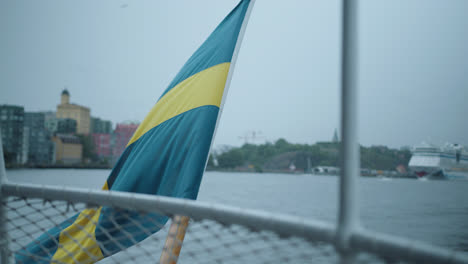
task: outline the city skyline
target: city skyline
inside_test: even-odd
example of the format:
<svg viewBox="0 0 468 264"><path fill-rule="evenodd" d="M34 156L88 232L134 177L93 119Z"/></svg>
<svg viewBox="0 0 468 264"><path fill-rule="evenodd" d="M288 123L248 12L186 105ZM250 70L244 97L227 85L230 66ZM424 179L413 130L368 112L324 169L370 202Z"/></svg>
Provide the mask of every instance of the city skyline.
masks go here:
<svg viewBox="0 0 468 264"><path fill-rule="evenodd" d="M223 146L240 146L245 143L254 144L263 144L268 142L273 143L279 139L284 139L291 143L308 144L314 144L320 142L331 142L335 140L335 137L341 138L340 132L336 127L328 139L320 140L313 142L295 142L290 140L286 137L280 137L273 140L266 139L262 131L248 130L241 135L237 137L241 143L236 145L237 144L215 144L214 147L216 149L223 149ZM125 120L119 121L107 119L96 115L91 114L91 118L103 119L101 121L110 121L112 130L116 129L119 124L140 124L142 120ZM36 112L46 113L51 112L56 113L56 110L47 109L43 110L29 111L25 105L11 105L16 106L24 107L25 113L38 113ZM420 142L420 143L424 144L428 143L439 147L446 143L455 143L453 142L436 142L438 143L431 142L431 138L426 139ZM413 147L416 145L408 145L394 146L382 144L372 144L371 146L388 146L392 148L398 148ZM88 107L92 113L93 106L88 106L79 102L70 101L71 104L77 104L81 106ZM68 86L64 86L60 93L61 95L64 90L68 90Z"/></svg>
<svg viewBox="0 0 468 264"><path fill-rule="evenodd" d="M145 1L123 5L118 3L86 1L78 3L57 3L50 1L35 3L20 1L0 3L0 29L5 35L5 41L0 44L0 54L3 59L0 68L1 104L24 105L26 112L53 109L58 104L61 90L67 86L72 96L71 101L90 107L93 115L114 122L143 119L183 64L238 1L234 0L219 1L208 0L204 1L159 2ZM359 141L362 145L413 146L425 141L439 145L450 142L468 145L468 125L463 118L468 111L468 77L464 73L468 66L468 20L462 11L468 9L468 2L407 1L373 1L362 3L360 8L359 93ZM331 140L335 129L339 129L339 104L340 6L338 1L297 1L285 5L282 1L257 2L247 28L214 144L239 146L244 143L246 134L261 131L263 140L273 141L282 138L294 143L311 143ZM85 11L90 19L84 20L82 15Z"/></svg>
<svg viewBox="0 0 468 264"><path fill-rule="evenodd" d="M16 166L20 165L25 166L82 166L83 164L95 166L109 166L115 162L121 154L138 126L138 124L129 124L117 123L113 130L111 121L101 119L89 115L90 108L70 103L70 93L65 89L61 94L61 102L57 107L57 111L43 111L31 112L25 111L24 106L0 104L0 122L2 145L5 161L10 166Z"/></svg>

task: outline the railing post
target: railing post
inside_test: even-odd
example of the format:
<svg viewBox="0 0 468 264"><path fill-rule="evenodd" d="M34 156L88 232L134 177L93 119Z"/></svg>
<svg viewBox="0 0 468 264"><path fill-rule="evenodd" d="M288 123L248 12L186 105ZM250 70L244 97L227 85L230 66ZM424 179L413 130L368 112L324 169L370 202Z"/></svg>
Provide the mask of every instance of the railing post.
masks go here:
<svg viewBox="0 0 468 264"><path fill-rule="evenodd" d="M341 151L341 156L339 212L337 232L337 241L336 246L341 256L341 263L352 263L355 257L354 253L350 247L350 239L352 234L359 226L359 216L356 183L359 177L360 159L357 128L358 124L357 100L358 95L357 91L358 75L358 65L357 60L358 54L357 31L357 0L342 0L342 50L341 73L341 130L342 134Z"/></svg>
<svg viewBox="0 0 468 264"><path fill-rule="evenodd" d="M2 139L1 128L0 131L0 263L8 264L9 259L8 236L6 226L6 211L3 203L7 200L2 191L3 184L7 182L5 167L3 151Z"/></svg>

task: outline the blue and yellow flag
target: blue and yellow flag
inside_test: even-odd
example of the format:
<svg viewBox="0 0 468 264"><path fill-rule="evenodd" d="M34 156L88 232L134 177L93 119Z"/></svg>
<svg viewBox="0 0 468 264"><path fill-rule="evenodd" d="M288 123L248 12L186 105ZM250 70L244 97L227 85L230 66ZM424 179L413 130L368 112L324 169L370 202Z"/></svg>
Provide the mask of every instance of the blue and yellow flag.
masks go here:
<svg viewBox="0 0 468 264"><path fill-rule="evenodd" d="M191 57L176 76L136 131L113 169L104 186L104 190L124 191L192 199L196 199L212 139L233 54L250 1L242 0L237 6L221 23L196 52ZM146 238L149 233L144 233L136 227L142 227L150 233L157 232L168 220L166 216L151 214L142 215L126 211L118 211L106 206L92 209L86 209L43 234L24 249L17 252L15 256L17 263L93 263L113 254Z"/></svg>

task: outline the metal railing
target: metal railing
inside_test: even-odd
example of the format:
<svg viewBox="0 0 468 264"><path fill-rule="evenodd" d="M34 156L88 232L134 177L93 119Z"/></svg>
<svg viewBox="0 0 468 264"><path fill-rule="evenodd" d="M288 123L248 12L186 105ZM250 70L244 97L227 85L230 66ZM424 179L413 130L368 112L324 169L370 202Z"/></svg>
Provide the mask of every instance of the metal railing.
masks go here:
<svg viewBox="0 0 468 264"><path fill-rule="evenodd" d="M342 0L342 42L341 93L341 120L342 138L340 154L341 156L339 211L338 219L337 244L337 248L341 253L342 263L350 263L354 262L355 254L350 249L351 236L359 229L358 193L356 189L356 183L359 173L360 164L359 163L360 158L357 128L358 118L357 112L358 84L357 41L358 37L357 32L357 1Z"/></svg>
<svg viewBox="0 0 468 264"><path fill-rule="evenodd" d="M16 200L2 202L2 207L8 207L10 211L21 210L16 206L8 204L23 199L27 200L39 199L41 205L45 201L63 201L62 206L53 206L54 210L60 210L64 212L52 214L57 216L65 213L67 205L80 204L84 207L92 208L104 206L137 212L154 213L171 217L178 215L186 216L196 222L211 221L225 228L235 225L244 228L253 234L269 231L276 235L278 240L303 239L310 250L321 245L313 243L320 242L335 246L339 255L353 253L353 262L359 262L358 252L366 252L379 257L381 262L401 261L419 263L468 263L468 256L462 253L451 251L419 242L382 234L362 229L356 229L349 233L349 240L344 250L339 233L340 229L328 223L286 215L188 200L141 194L53 186L26 184L15 184L6 182L2 186L2 196L7 197L16 197ZM16 217L3 218L2 223L10 225L0 235L5 243L7 236L5 232L14 233L16 229L28 229L24 232L32 232L25 226L37 224L38 219L32 219L28 222L21 225L17 221L19 216L26 216L30 214L18 212ZM202 232L194 233L188 232L187 237L210 234L213 249L207 250L215 252L220 250L219 245L214 239L223 240L233 240L225 237L211 224L204 227ZM15 252L6 247L4 243L2 250L3 263L8 263L7 261ZM23 246L16 237L16 251L21 250ZM275 249L272 245L268 254L272 254L283 248ZM183 252L195 250L184 244ZM217 263L230 263L229 258L224 261L218 259ZM311 263L314 257L318 257L324 254L319 253L311 256ZM42 213L48 210L38 209L34 212ZM15 235L24 236L32 238L30 234ZM232 246L223 249L229 251ZM267 240L266 244L273 242ZM207 253L205 249L200 251ZM112 261L118 263L118 259ZM45 216L44 218L54 218Z"/></svg>

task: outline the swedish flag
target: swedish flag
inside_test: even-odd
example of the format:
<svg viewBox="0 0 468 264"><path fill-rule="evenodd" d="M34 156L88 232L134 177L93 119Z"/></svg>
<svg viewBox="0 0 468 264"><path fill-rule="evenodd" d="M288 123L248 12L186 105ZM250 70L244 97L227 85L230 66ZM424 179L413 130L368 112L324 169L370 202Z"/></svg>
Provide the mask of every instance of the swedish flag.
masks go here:
<svg viewBox="0 0 468 264"><path fill-rule="evenodd" d="M221 23L196 52L190 58L173 80L134 134L104 185L103 189L159 195L192 199L196 199L216 124L231 62L239 35L250 1L242 0ZM167 221L167 217L155 214L145 215L119 211L105 207L84 210L45 233L15 255L17 263L93 263L146 238L148 233L138 233L135 223L153 233L158 231ZM132 234L131 239L125 234ZM123 213L127 217L120 217Z"/></svg>

